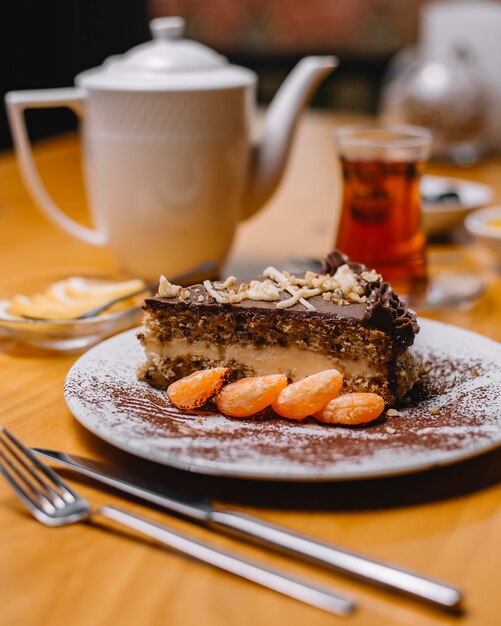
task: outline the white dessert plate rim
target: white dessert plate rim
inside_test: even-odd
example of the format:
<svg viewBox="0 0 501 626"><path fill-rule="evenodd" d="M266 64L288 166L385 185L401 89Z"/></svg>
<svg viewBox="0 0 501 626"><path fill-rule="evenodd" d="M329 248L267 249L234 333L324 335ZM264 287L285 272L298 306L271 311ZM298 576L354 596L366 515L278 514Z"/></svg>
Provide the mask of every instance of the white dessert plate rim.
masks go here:
<svg viewBox="0 0 501 626"><path fill-rule="evenodd" d="M493 397L489 413L495 416L478 440L466 429L458 448L450 450L426 449L426 453L409 453L378 459L368 458L367 462L321 468L291 464L275 465L276 461L263 457L257 462L247 462L245 457L228 457L223 460L198 458L191 448L191 435L181 435L179 440L186 441L188 449L168 451L174 439L151 436L129 411L140 404L158 418L158 408L155 397L164 402L165 393L137 380L136 369L142 359L142 350L136 337L137 329L131 329L102 342L78 358L68 373L65 383L65 399L70 410L79 423L102 440L126 452L169 467L202 474L225 477L271 481L320 482L353 480L386 477L418 472L463 461L495 449L501 445L501 403ZM421 331L417 338L416 350L437 350L446 360L451 355L470 351L486 363L494 363L500 367L485 384L501 387L501 345L495 341L468 330L428 319L420 319ZM222 416L199 419L181 414L176 419L188 417L190 426L180 425L189 431L196 427L206 436L198 422L210 423L217 418L221 427L235 430L255 427L250 420L228 420ZM322 436L322 430L331 437L335 431L332 426L310 425L307 435ZM121 392L125 398L134 389L134 401L123 410ZM352 433L364 433L362 429L342 429L336 431L347 438ZM99 388L110 384L110 379L115 387L112 394ZM479 391L480 379L477 385L471 380L470 388ZM433 428L433 418L430 414L430 427L428 431ZM394 446L390 436L387 443Z"/></svg>

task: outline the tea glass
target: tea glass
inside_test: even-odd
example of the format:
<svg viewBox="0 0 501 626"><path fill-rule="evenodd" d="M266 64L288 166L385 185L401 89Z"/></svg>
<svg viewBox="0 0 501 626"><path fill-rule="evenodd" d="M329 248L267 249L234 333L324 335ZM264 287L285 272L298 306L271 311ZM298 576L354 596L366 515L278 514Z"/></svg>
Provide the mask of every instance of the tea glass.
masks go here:
<svg viewBox="0 0 501 626"><path fill-rule="evenodd" d="M343 201L335 246L355 260L377 270L410 305L420 310L429 310L447 308L476 298L486 288L482 279L477 273L465 271L459 267L455 270L437 270L426 263L426 241L421 221L420 176L425 162L430 155L432 135L427 129L403 125L382 127L366 126L346 126L334 132L340 155L343 177Z"/></svg>
<svg viewBox="0 0 501 626"><path fill-rule="evenodd" d="M426 292L428 280L425 252L425 236L422 228L419 185L421 172L431 149L431 133L424 129L407 126L377 127L366 126L341 127L335 134L341 160L343 180L343 199L336 246L354 260L377 270L385 280L390 281L397 292L409 296L415 296Z"/></svg>

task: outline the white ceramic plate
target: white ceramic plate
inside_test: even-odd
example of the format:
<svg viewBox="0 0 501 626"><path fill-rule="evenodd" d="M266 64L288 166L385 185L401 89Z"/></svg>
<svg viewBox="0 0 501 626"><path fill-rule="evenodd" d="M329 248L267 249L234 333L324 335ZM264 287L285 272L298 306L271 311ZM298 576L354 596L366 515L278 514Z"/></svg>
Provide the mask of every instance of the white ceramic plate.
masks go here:
<svg viewBox="0 0 501 626"><path fill-rule="evenodd" d="M400 410L397 416L384 418L370 426L354 428L321 425L311 420L300 423L269 417L240 420L227 418L217 413L184 414L171 405L165 393L137 380L136 369L144 357L134 331L127 331L94 347L78 360L68 374L65 385L65 397L70 409L80 423L102 439L127 452L173 467L204 474L265 480L296 481L344 480L395 475L423 470L460 461L497 447L501 442L501 345L484 337L452 326L421 319L421 330L413 350L425 370L414 403Z"/></svg>
<svg viewBox="0 0 501 626"><path fill-rule="evenodd" d="M466 216L471 211L491 203L494 199L494 192L491 186L472 181L456 178L450 178L438 176L424 175L421 180L420 190L423 198L422 209L424 228L427 234L438 234L459 224ZM439 202L427 202L425 198L439 196L450 191L455 192L459 199L455 201Z"/></svg>

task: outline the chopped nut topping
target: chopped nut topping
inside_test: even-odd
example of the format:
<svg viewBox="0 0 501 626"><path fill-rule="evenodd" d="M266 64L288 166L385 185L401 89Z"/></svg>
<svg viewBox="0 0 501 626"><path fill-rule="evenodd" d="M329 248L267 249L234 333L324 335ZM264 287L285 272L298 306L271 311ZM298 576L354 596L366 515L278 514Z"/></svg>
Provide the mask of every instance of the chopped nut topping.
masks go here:
<svg viewBox="0 0 501 626"><path fill-rule="evenodd" d="M161 275L159 282L158 295L165 298L172 298L177 297L181 289L180 285L171 284L164 275Z"/></svg>
<svg viewBox="0 0 501 626"><path fill-rule="evenodd" d="M381 282L382 278L375 270L370 270L372 271L366 271L361 273L361 277L365 282L370 283L374 283Z"/></svg>
<svg viewBox="0 0 501 626"><path fill-rule="evenodd" d="M222 288L225 289L229 289L232 287L236 287L237 285L237 278L234 276L229 276L222 284Z"/></svg>
<svg viewBox="0 0 501 626"><path fill-rule="evenodd" d="M264 269L263 274L266 277L271 279L277 283L280 288L285 289L290 283L286 275L275 268L271 266Z"/></svg>
<svg viewBox="0 0 501 626"><path fill-rule="evenodd" d="M291 275L288 273L281 273L276 268L269 266L264 270L263 274L271 278L277 282L279 287L287 291L293 296L295 295L298 290L291 282ZM289 304L282 306L277 305L277 308L284 308L284 306L291 306L298 301L309 310L316 310L314 306L309 303L301 296L295 300L291 299L287 301Z"/></svg>
<svg viewBox="0 0 501 626"><path fill-rule="evenodd" d="M203 295L199 295L197 299L198 302L204 302L205 299Z"/></svg>
<svg viewBox="0 0 501 626"><path fill-rule="evenodd" d="M322 291L319 289L307 289L306 287L302 287L293 294L291 298L281 301L277 304L277 308L287 308L293 305L299 301L303 298L307 297L311 297L315 295L319 295ZM304 305L311 309L315 310L310 303L306 302L305 301Z"/></svg>
<svg viewBox="0 0 501 626"><path fill-rule="evenodd" d="M236 304L244 300L267 301L276 301L277 309L286 309L300 302L307 310L316 311L315 307L308 300L314 296L321 295L324 301L330 301L338 305L347 305L351 303L366 303L368 285L382 279L374 270L366 271L359 275L346 264L339 267L334 275L326 274L318 274L308 270L303 277L293 275L286 271L282 272L271 266L265 268L263 272L264 279L238 284L235 276L230 276L223 281L212 282L206 279L203 284L208 294L217 302L223 304ZM171 285L164 279L164 284L161 279L162 292L172 294L164 297L173 297L178 294L181 300L187 297L184 291L180 293L180 287ZM283 299L283 292L290 294L289 298ZM202 301L199 296L198 301Z"/></svg>
<svg viewBox="0 0 501 626"><path fill-rule="evenodd" d="M395 409L391 408L386 411L386 415L389 417L397 416L398 415L398 411Z"/></svg>
<svg viewBox="0 0 501 626"><path fill-rule="evenodd" d="M440 414L440 410L437 408L431 408L427 411L432 415L436 415Z"/></svg>
<svg viewBox="0 0 501 626"><path fill-rule="evenodd" d="M392 434L394 434L398 431L395 428L387 426L385 429L387 433Z"/></svg>
<svg viewBox="0 0 501 626"><path fill-rule="evenodd" d="M223 303L227 303L230 301L226 298L222 296L224 295L221 294L214 288L209 280L204 280L203 285L210 296L211 296L217 301L215 302Z"/></svg>
<svg viewBox="0 0 501 626"><path fill-rule="evenodd" d="M366 302L367 299L366 296L361 296L358 294L353 292L348 295L348 299L350 302L354 302L361 303Z"/></svg>
<svg viewBox="0 0 501 626"><path fill-rule="evenodd" d="M248 299L255 300L275 301L280 299L280 292L277 286L273 284L269 279L262 282L254 280L250 282L250 287L245 294Z"/></svg>

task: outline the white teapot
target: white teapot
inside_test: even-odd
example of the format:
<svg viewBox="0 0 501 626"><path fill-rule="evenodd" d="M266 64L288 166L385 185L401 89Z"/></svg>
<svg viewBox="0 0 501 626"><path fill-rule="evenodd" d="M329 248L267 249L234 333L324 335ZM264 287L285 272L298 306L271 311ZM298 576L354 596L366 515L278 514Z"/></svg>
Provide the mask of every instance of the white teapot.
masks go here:
<svg viewBox="0 0 501 626"><path fill-rule="evenodd" d="M260 144L255 146L251 139L251 124L255 106L256 75L250 70L229 64L225 58L203 45L183 38L184 21L178 17L156 19L151 22L153 41L137 46L125 54L108 58L102 66L83 72L75 78L75 88L12 92L6 95L8 114L20 168L26 184L42 212L57 225L72 235L90 244L110 247L121 269L133 275L152 280L161 273L176 274L210 260L222 265L229 250L238 221L255 213L270 197L277 186L284 167L299 113L319 83L337 64L336 57L307 57L300 62L282 85L268 111ZM24 120L24 109L68 106L82 117L85 180L94 229L87 228L68 217L50 198L36 170Z"/></svg>

